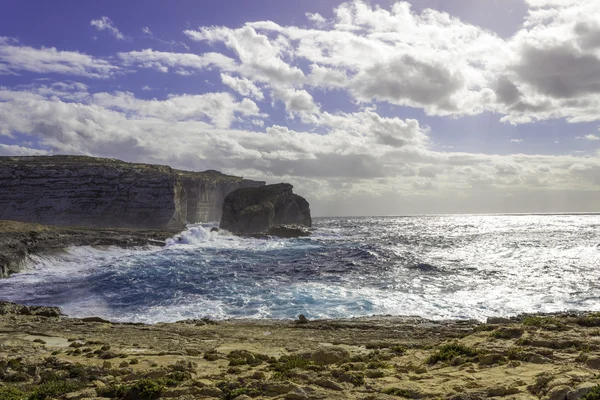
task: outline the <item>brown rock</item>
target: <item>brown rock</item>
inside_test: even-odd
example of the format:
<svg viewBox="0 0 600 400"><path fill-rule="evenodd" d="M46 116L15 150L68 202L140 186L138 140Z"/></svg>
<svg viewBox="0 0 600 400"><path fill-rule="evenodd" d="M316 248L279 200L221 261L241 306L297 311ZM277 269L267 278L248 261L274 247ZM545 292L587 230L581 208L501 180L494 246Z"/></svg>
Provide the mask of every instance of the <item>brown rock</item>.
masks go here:
<svg viewBox="0 0 600 400"><path fill-rule="evenodd" d="M499 317L488 317L486 323L489 324L495 325L512 324L516 323L516 322L507 318Z"/></svg>
<svg viewBox="0 0 600 400"><path fill-rule="evenodd" d="M328 379L323 379L315 381L315 384L321 387L328 389L339 391L343 390L343 389L340 385L333 381Z"/></svg>
<svg viewBox="0 0 600 400"><path fill-rule="evenodd" d="M207 386L207 387L200 388L198 394L209 397L213 397L217 398L222 396L223 394L222 390L216 387L211 386Z"/></svg>
<svg viewBox="0 0 600 400"><path fill-rule="evenodd" d="M346 349L339 347L325 347L319 349L313 353L310 356L313 361L320 364L333 364L342 362L347 361L350 357L350 353Z"/></svg>
<svg viewBox="0 0 600 400"><path fill-rule="evenodd" d="M589 368L594 369L600 369L600 357L595 357L591 358L588 358L586 362L586 366Z"/></svg>
<svg viewBox="0 0 600 400"><path fill-rule="evenodd" d="M547 394L547 400L565 400L567 399L567 395L571 392L571 388L562 384L551 389Z"/></svg>

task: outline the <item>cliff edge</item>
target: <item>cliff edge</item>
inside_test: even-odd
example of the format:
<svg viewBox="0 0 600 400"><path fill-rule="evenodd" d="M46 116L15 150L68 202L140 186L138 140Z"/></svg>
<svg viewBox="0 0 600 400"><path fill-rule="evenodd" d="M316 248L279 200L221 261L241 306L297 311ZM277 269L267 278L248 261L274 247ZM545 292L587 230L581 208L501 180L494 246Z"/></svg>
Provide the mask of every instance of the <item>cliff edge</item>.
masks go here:
<svg viewBox="0 0 600 400"><path fill-rule="evenodd" d="M0 157L0 220L12 220L58 226L110 227L152 229L175 229L183 227L187 223L218 221L221 216L223 200L231 192L239 188L264 186L264 182L252 181L214 171L196 172L177 170L167 166L129 163L114 159L98 158L83 156L29 156L25 157Z"/></svg>

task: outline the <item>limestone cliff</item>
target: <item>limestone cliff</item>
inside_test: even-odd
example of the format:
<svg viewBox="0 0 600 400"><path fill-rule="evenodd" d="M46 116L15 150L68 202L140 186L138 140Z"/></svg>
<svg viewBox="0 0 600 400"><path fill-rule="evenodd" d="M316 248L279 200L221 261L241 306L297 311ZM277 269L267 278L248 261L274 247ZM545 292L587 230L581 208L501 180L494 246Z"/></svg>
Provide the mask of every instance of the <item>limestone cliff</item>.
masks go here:
<svg viewBox="0 0 600 400"><path fill-rule="evenodd" d="M238 189L229 194L225 199L220 227L234 233L243 234L253 234L268 233L273 229L289 225L310 227L312 223L309 204L303 197L293 193L293 185L282 183L281 184L269 185L256 188L246 188Z"/></svg>
<svg viewBox="0 0 600 400"><path fill-rule="evenodd" d="M36 156L32 157L0 157L0 219L21 221L60 226L115 227L158 229L182 227L185 223L219 221L221 214L223 200L227 194L238 188L263 186L264 182L251 181L213 171L199 172L180 171L166 166L129 163L117 160L79 156Z"/></svg>

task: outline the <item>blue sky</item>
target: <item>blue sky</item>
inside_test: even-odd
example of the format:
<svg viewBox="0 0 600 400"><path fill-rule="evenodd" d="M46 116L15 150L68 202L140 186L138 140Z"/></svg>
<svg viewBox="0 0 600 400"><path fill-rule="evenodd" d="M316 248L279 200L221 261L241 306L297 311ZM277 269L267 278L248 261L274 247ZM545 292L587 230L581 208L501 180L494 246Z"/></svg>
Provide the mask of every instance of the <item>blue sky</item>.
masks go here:
<svg viewBox="0 0 600 400"><path fill-rule="evenodd" d="M343 1L319 0L295 1L187 0L171 5L161 1L128 2L104 1L4 1L0 18L0 155L83 154L162 164L193 170L213 169L272 182L289 181L310 201L315 215L357 215L474 212L531 212L600 211L600 23L600 4L593 0L483 0Z"/></svg>

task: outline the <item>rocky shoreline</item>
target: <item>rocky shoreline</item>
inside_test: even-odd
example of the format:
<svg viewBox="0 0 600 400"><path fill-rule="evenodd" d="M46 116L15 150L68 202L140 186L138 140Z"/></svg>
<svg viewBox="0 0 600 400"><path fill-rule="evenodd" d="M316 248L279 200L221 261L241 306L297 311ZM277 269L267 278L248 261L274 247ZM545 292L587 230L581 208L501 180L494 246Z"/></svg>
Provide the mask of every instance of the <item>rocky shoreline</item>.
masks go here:
<svg viewBox="0 0 600 400"><path fill-rule="evenodd" d="M244 320L219 321L193 320L152 325L111 323L99 318L74 319L63 316L54 308L35 308L0 302L0 399L96 399L103 398L136 399L170 398L183 400L207 398L230 399L392 399L396 398L435 399L481 399L486 398L596 400L600 395L600 314L569 314L490 319L487 324L470 321L429 321L415 317L383 317L314 321Z"/></svg>
<svg viewBox="0 0 600 400"><path fill-rule="evenodd" d="M130 247L153 246L164 246L166 239L174 235L179 231L173 230L153 230L118 228L119 229L99 228L67 227L56 227L12 221L0 221L0 278L8 276L21 270L26 265L29 254L41 254L59 251L71 246L109 246Z"/></svg>

